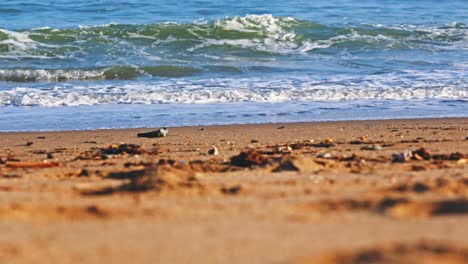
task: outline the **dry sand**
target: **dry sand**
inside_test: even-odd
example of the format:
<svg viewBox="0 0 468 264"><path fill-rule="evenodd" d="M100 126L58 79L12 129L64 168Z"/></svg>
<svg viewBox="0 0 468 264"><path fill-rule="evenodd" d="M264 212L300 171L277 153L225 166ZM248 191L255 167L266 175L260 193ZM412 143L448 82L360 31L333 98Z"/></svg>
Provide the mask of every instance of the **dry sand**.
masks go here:
<svg viewBox="0 0 468 264"><path fill-rule="evenodd" d="M392 120L195 127L170 128L168 136L161 138L139 138L136 134L153 130L143 129L62 132L0 133L0 263L364 263L468 263L468 175L467 170L468 140L468 118L447 119ZM207 155L212 146L216 147L219 155ZM406 150L407 161L399 162Z"/></svg>

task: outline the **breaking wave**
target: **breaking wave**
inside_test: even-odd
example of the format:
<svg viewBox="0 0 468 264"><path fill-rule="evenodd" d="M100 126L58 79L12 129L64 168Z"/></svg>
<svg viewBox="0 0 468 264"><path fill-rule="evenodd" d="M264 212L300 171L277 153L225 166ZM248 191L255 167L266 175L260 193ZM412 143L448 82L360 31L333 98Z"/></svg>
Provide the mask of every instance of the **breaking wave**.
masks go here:
<svg viewBox="0 0 468 264"><path fill-rule="evenodd" d="M462 23L454 23L442 26L427 27L412 25L395 25L389 26L368 24L335 26L319 24L313 21L301 20L290 17L277 17L270 15L247 15L249 16L229 17L213 21L196 20L192 23L164 23L140 25L113 24L63 29L48 27L15 31L0 28L0 59L40 58L45 59L74 59L97 56L102 61L118 61L119 56L133 56L155 61L170 57L191 56L198 53L215 53L220 50L236 52L242 49L252 52L264 52L270 54L300 54L328 49L350 50L369 49L400 49L404 48L430 50L438 50L458 48L467 49L468 27Z"/></svg>
<svg viewBox="0 0 468 264"><path fill-rule="evenodd" d="M411 25L349 24L329 25L307 20L269 15L248 15L208 21L197 20L190 23L114 24L68 28L54 28L48 27L19 30L0 29L0 106L60 106L118 104L154 104L171 103L194 104L232 102L338 101L345 100L467 99L466 51L468 47L468 26L463 23L433 26Z"/></svg>
<svg viewBox="0 0 468 264"><path fill-rule="evenodd" d="M316 80L308 78L279 78L275 80L260 77L229 79L224 78L198 79L186 79L146 82L125 82L118 85L108 85L104 83L78 84L66 84L43 88L17 87L7 90L0 91L0 106L65 106L115 104L164 104L168 103L185 104L203 104L233 102L276 102L299 101L336 101L359 100L398 100L421 99L435 99L468 100L468 85L462 80L454 80L450 82L442 79L443 73L435 73L427 74L409 73L406 78L388 76L371 76L362 80L358 80L347 77L338 77L326 80Z"/></svg>

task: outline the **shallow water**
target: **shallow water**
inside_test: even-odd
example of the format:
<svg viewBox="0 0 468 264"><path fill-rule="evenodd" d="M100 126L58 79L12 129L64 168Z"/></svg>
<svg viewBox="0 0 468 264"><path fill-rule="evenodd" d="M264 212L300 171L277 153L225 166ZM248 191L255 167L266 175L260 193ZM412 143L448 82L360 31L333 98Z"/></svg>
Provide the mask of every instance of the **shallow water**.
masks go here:
<svg viewBox="0 0 468 264"><path fill-rule="evenodd" d="M280 122L326 120L425 117L468 116L468 72L468 4L464 1L333 1L269 1L268 6L262 1L156 1L40 1L18 0L0 4L0 131L56 130L211 124Z"/></svg>

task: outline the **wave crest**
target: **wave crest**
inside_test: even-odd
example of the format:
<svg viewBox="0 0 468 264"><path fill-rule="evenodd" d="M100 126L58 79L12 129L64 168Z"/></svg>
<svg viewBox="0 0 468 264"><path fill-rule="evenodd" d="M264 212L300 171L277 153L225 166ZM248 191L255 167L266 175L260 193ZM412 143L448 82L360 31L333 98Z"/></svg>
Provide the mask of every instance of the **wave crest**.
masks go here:
<svg viewBox="0 0 468 264"><path fill-rule="evenodd" d="M190 76L199 72L200 70L196 68L189 67L166 65L168 66L122 66L104 67L92 69L0 69L0 80L10 82L25 82L48 81L54 82L84 80L128 80L137 78L142 76L163 77L179 77Z"/></svg>
<svg viewBox="0 0 468 264"><path fill-rule="evenodd" d="M352 50L371 49L396 49L405 48L429 50L458 49L465 49L468 41L468 27L462 23L455 23L448 25L427 27L412 25L322 25L313 21L301 20L290 17L276 17L269 14L222 18L217 20L182 24L174 23L164 23L140 25L113 24L63 29L49 27L16 31L0 29L0 59L37 58L52 58L67 59L88 56L103 56L103 54L113 55L114 60L119 56L135 56L141 58L158 54L184 54L189 57L200 50L214 52L221 46L225 49L239 48L276 54L299 54L329 48Z"/></svg>

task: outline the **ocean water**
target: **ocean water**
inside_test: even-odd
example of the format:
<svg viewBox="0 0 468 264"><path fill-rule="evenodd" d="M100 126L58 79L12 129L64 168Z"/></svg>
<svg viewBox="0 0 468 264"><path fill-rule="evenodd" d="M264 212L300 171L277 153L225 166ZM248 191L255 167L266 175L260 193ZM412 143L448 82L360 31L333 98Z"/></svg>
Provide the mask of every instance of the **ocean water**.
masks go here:
<svg viewBox="0 0 468 264"><path fill-rule="evenodd" d="M464 0L438 1L422 0L340 1L305 1L299 0L239 1L107 0L43 1L12 0L0 2L0 131L63 130L221 124L333 120L468 116L468 2Z"/></svg>

